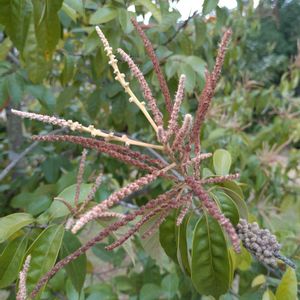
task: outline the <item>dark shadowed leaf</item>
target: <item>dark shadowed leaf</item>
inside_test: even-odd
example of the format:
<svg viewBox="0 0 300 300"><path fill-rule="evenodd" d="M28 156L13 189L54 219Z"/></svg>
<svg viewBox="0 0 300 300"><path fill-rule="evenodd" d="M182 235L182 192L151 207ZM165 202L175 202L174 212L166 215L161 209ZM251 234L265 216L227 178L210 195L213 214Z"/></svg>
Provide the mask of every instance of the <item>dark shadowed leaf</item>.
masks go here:
<svg viewBox="0 0 300 300"><path fill-rule="evenodd" d="M206 295L211 295L217 298L221 295L227 292L231 284L231 274L229 253L223 231L217 221L208 215L204 214L198 222L194 230L192 249L191 274L192 282L199 293Z"/></svg>

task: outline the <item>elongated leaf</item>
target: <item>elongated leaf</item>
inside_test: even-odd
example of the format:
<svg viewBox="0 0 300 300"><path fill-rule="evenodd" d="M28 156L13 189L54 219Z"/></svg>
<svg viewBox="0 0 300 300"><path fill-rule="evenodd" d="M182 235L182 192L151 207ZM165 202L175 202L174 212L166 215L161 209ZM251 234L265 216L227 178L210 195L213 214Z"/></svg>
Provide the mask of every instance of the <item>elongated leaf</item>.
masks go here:
<svg viewBox="0 0 300 300"><path fill-rule="evenodd" d="M90 24L95 25L99 24L106 23L116 18L117 14L117 10L113 8L107 7L101 7L103 8L99 8L96 12L91 15L90 20Z"/></svg>
<svg viewBox="0 0 300 300"><path fill-rule="evenodd" d="M228 174L231 166L231 156L229 152L223 149L219 149L215 151L213 155L213 163L215 171L217 175L224 175Z"/></svg>
<svg viewBox="0 0 300 300"><path fill-rule="evenodd" d="M63 225L52 225L42 231L42 232L33 243L26 253L26 256L31 254L31 261L27 279L27 288L30 293L40 278L54 266L56 260L61 246L62 240L64 233L64 229Z"/></svg>
<svg viewBox="0 0 300 300"><path fill-rule="evenodd" d="M75 260L72 261L65 267L67 272L68 277L78 292L80 292L83 286L85 279L86 273L87 261L86 254L83 254ZM64 235L63 241L60 253L60 258L62 259L76 250L81 246L81 244L78 238L74 235L69 232L66 231Z"/></svg>
<svg viewBox="0 0 300 300"><path fill-rule="evenodd" d="M16 213L0 218L0 243L4 242L6 240L13 234L25 226L30 224L34 222L35 221L31 214L24 213Z"/></svg>
<svg viewBox="0 0 300 300"><path fill-rule="evenodd" d="M5 26L5 30L11 40L19 51L22 51L24 46L29 26L30 22L30 19L32 11L32 5L30 0L2 0L0 3L1 10L0 17L0 22Z"/></svg>
<svg viewBox="0 0 300 300"><path fill-rule="evenodd" d="M8 244L0 257L0 289L8 286L16 279L21 268L28 241L27 236L22 236L15 239Z"/></svg>
<svg viewBox="0 0 300 300"><path fill-rule="evenodd" d="M297 280L295 270L289 267L288 267L282 278L280 283L276 291L276 299L279 300L296 300L297 298Z"/></svg>
<svg viewBox="0 0 300 300"><path fill-rule="evenodd" d="M33 5L34 23L35 30L36 34L36 38L38 42L39 47L42 49L44 57L48 62L51 58L52 52L53 52L59 40L60 36L60 24L57 12L61 8L63 0L32 0Z"/></svg>
<svg viewBox="0 0 300 300"><path fill-rule="evenodd" d="M206 295L211 295L217 298L228 290L231 284L231 272L230 267L229 254L224 234L220 226L217 221L208 215L204 214L195 226L193 237L192 249L191 274L192 282L199 293Z"/></svg>
<svg viewBox="0 0 300 300"><path fill-rule="evenodd" d="M177 234L176 217L176 213L174 209L174 212L168 216L164 222L162 224L159 229L159 237L160 243L163 248L165 252L174 262L178 263L177 254L177 240L178 236Z"/></svg>
<svg viewBox="0 0 300 300"><path fill-rule="evenodd" d="M262 299L263 300L277 300L277 299L276 297L270 289L267 289L264 293Z"/></svg>
<svg viewBox="0 0 300 300"><path fill-rule="evenodd" d="M187 243L187 234L186 236L187 225L189 220L189 216L187 214L184 219L182 223L178 228L177 250L177 258L180 266L183 271L190 276L191 275L190 262L190 256Z"/></svg>
<svg viewBox="0 0 300 300"><path fill-rule="evenodd" d="M38 45L35 33L34 25L32 16L28 31L27 36L26 42L24 47L22 55L25 63L25 68L28 72L30 80L34 83L38 83L42 81L46 75L49 67L49 62L47 62L41 49Z"/></svg>
<svg viewBox="0 0 300 300"><path fill-rule="evenodd" d="M75 65L76 61L74 56L69 55L64 57L64 67L63 71L61 75L61 82L63 86L65 86L73 79L75 71Z"/></svg>

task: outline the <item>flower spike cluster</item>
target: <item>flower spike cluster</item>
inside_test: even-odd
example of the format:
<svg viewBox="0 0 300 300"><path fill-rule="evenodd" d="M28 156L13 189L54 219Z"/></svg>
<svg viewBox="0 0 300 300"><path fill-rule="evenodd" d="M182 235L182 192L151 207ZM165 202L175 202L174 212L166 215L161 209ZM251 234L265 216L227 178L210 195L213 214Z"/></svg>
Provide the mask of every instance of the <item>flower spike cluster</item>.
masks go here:
<svg viewBox="0 0 300 300"><path fill-rule="evenodd" d="M176 222L178 227L191 209L195 209L199 213L203 210L213 217L220 225L228 236L235 251L240 252L240 238L243 239L243 235L238 236L243 228L238 227L238 232L219 208L214 199L211 198L205 187L206 184L219 183L237 179L240 174L232 174L201 179L200 165L203 160L211 157L212 153L201 153L199 133L213 97L224 59L231 33L228 29L222 38L214 67L211 73L207 72L205 86L200 96L197 110L194 118L189 114L181 115L180 109L184 96L184 86L186 75L180 75L177 91L172 102L169 90L165 79L162 74L159 62L155 54L154 48L139 24L136 20L132 20L133 24L142 39L148 54L153 64L165 101L167 113L165 126L162 114L149 86L142 73L132 59L121 49L117 50L139 82L145 101L140 101L134 94L125 78L125 74L121 73L118 67L116 57L100 27L95 28L101 40L117 81L121 84L125 91L129 96L129 101L135 103L140 109L155 131L158 144L151 144L142 142L123 135L108 133L103 130L95 129L92 125L85 127L77 122L31 113L22 112L14 110L12 112L20 116L67 128L79 133L88 133L93 137L87 137L80 135L57 135L33 136L34 140L46 142L67 142L80 145L84 148L93 149L146 172L146 174L112 194L105 200L88 210L87 205L93 198L101 182L101 175L98 176L94 185L89 194L82 204L78 204L86 151L83 152L78 173L74 208L65 199L59 199L70 209L70 215L66 223L66 228L71 230L75 234L88 223L99 218L114 218L118 219L99 232L96 236L74 252L60 261L46 274L42 277L29 297L34 298L46 282L59 270L93 246L110 235L121 227L130 226L126 233L106 248L111 250L121 245L138 231L144 223L155 217L157 221L141 238L147 238L163 223L172 210L176 209L179 213ZM161 194L144 205L124 215L116 213L112 209L130 195L159 178L163 177L170 182L170 189ZM130 149L130 145L155 149L160 151L158 158ZM148 112L145 103L147 103L152 115ZM273 252L274 256L279 257L279 252ZM126 145L118 145L121 141ZM190 170L194 170L192 175Z"/></svg>
<svg viewBox="0 0 300 300"><path fill-rule="evenodd" d="M27 298L27 292L26 281L29 268L30 267L31 255L28 255L25 261L22 269L20 273L19 274L19 282L18 291L16 296L16 300L26 300Z"/></svg>

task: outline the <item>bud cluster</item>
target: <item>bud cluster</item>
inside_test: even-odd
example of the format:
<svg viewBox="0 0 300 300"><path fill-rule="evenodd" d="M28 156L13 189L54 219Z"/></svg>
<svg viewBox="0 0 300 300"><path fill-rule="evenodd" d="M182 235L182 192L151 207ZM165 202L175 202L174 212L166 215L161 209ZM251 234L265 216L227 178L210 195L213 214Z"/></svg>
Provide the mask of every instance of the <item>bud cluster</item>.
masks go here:
<svg viewBox="0 0 300 300"><path fill-rule="evenodd" d="M275 235L271 234L268 229L260 229L256 222L252 223L248 223L245 219L241 219L237 227L237 232L240 239L243 243L244 247L250 252L261 262L267 265L274 267L277 265L276 260L276 256L277 258L281 247L276 238Z"/></svg>

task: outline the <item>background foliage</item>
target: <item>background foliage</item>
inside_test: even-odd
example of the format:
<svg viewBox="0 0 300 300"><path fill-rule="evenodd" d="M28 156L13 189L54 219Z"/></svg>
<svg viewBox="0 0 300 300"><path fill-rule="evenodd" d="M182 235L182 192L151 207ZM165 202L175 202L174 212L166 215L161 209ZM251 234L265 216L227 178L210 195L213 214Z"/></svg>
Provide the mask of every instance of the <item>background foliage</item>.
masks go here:
<svg viewBox="0 0 300 300"><path fill-rule="evenodd" d="M241 186L250 214L250 220L255 220L275 233L283 245L283 252L294 259L299 266L300 239L299 169L300 147L300 50L299 42L300 1L262 1L255 10L251 2L237 1L237 8L231 11L218 6L218 1L204 1L203 12L193 16L186 22L180 21L180 14L166 1L132 1L110 0L105 1L57 0L0 0L0 107L1 111L0 130L0 165L2 170L31 144L30 136L55 129L32 121L22 121L9 113L10 107L46 114L52 114L97 127L126 133L134 137L152 141L152 131L137 108L129 103L119 84L115 81L93 27L99 23L114 48L121 47L140 65L164 111L163 103L158 84L141 42L130 21L131 16L142 17L151 12L147 34L155 47L173 94L180 74L187 74L187 92L183 112L193 112L196 107L196 96L204 86L204 70L213 66L218 42L225 26L233 28L233 35L216 95L201 137L203 150L212 152L219 148L226 148L231 155L232 169L241 172ZM26 251L33 251L37 257L42 253L53 253L44 265L53 265L57 255L64 257L86 240L85 236L76 237L63 232L59 225L50 226L44 231L33 224L33 217L42 218L56 196L71 197L74 193L80 147L63 144L35 144L21 161L4 177L1 172L0 192L0 216L11 214L11 231L4 231L0 226L0 286L10 299L14 299L14 283ZM112 253L105 252L103 243L98 244L87 257L83 256L52 279L43 294L43 299L127 299L202 299L180 269L185 264L181 261L178 266L177 255L163 237L172 237L172 221L170 217L160 228L161 244L171 260L163 253L158 235L146 243L138 238ZM290 269L281 280L282 269L277 274L271 273L245 254L242 261L234 261L238 269L234 287L221 299L296 299L297 282ZM98 169L105 173L105 182L97 193L96 201L104 200L110 193L139 175L136 170L90 150L82 194L88 191ZM158 182L152 192L145 190L130 201L137 205L144 203L163 189L164 182ZM207 165L206 172L218 171L211 160ZM132 80L133 89L140 96L137 82ZM89 229L91 235L99 229L95 226ZM40 274L30 274L33 283ZM127 8L133 4L136 12L129 12ZM127 67L121 63L121 70L128 73ZM201 260L198 279L201 286Z"/></svg>

